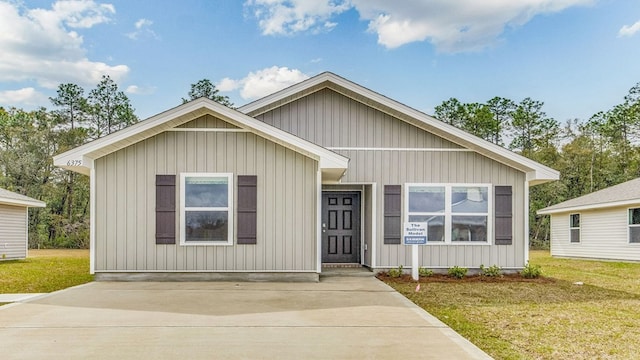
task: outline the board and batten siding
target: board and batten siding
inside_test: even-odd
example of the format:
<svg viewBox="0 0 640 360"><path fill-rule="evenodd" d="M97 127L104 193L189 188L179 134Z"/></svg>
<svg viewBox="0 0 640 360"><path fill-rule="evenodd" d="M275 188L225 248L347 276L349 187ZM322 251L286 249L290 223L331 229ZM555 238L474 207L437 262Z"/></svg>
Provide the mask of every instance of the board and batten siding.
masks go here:
<svg viewBox="0 0 640 360"><path fill-rule="evenodd" d="M525 264L525 247L524 228L527 217L524 207L526 177L524 173L472 151L468 151L460 146L399 119L329 89L324 89L255 117L257 119L330 149L350 159L349 168L341 182L350 183L376 183L376 192L376 267L411 266L410 248L402 245L385 245L382 240L384 185L402 185L404 202L405 183L482 183L513 186L513 245L430 245L421 247L420 263L424 266L436 268L445 268L455 265L477 268L481 265L489 266L496 264L504 268L522 268ZM416 151L417 147L428 150Z"/></svg>
<svg viewBox="0 0 640 360"><path fill-rule="evenodd" d="M552 256L626 260L640 261L640 244L628 243L628 206L624 206L584 211L551 214L551 239L550 243ZM569 214L580 213L580 243L570 243L570 226Z"/></svg>
<svg viewBox="0 0 640 360"><path fill-rule="evenodd" d="M22 206L15 206L0 204L0 260L21 259L27 258L27 208Z"/></svg>
<svg viewBox="0 0 640 360"><path fill-rule="evenodd" d="M265 271L315 271L317 267L316 225L318 161L249 132L201 132L197 131L167 131L96 160L95 165L96 187L96 272L123 271ZM234 204L237 197L237 175L257 175L257 245L237 245L235 226L233 246L180 246L179 225L180 210L176 214L176 245L155 245L155 178L157 174L178 175L183 172L234 173ZM220 121L196 119L195 127L220 127ZM181 191L178 180L176 191L178 205Z"/></svg>

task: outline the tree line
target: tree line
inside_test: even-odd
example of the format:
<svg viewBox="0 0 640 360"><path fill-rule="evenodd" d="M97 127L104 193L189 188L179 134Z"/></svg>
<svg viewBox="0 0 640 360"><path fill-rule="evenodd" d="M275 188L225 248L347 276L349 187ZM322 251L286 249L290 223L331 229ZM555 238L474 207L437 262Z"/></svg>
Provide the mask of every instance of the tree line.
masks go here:
<svg viewBox="0 0 640 360"><path fill-rule="evenodd" d="M561 180L530 188L530 234L532 247L547 247L549 243L549 217L535 215L536 211L544 207L626 181L640 176L640 82L612 109L599 112L586 121L570 120L562 124L545 114L543 102L527 98L518 102L497 96L484 103L463 103L452 97L435 107L435 118L560 171ZM71 83L59 85L56 96L50 98L53 109L40 108L31 112L16 108L0 108L0 187L44 201L48 207L31 209L29 213L29 247L56 247L85 248L89 246L89 182L87 177L54 167L52 161L53 156L131 125L139 121L127 96L109 76L103 76L100 82L86 94L82 87ZM210 80L204 79L192 84L184 103L204 96L227 106L234 107L227 96L222 96Z"/></svg>

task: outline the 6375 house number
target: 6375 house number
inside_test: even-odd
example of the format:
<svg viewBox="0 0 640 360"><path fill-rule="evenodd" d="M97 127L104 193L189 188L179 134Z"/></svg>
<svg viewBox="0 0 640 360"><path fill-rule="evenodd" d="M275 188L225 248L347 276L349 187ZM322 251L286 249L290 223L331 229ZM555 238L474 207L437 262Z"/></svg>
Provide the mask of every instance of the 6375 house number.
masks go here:
<svg viewBox="0 0 640 360"><path fill-rule="evenodd" d="M67 161L67 166L81 166L82 164L82 160L71 160Z"/></svg>

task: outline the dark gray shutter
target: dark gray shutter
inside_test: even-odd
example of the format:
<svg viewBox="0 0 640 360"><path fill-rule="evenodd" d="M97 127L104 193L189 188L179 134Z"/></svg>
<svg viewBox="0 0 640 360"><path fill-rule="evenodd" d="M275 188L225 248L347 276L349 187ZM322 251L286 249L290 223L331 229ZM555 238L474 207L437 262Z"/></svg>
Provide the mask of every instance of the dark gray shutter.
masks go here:
<svg viewBox="0 0 640 360"><path fill-rule="evenodd" d="M511 245L513 240L512 221L512 186L495 186L495 245Z"/></svg>
<svg viewBox="0 0 640 360"><path fill-rule="evenodd" d="M156 244L175 244L175 235L176 231L175 227L176 219L176 175L156 175Z"/></svg>
<svg viewBox="0 0 640 360"><path fill-rule="evenodd" d="M238 204L237 209L237 244L257 244L257 176L252 175L242 176L238 175L237 184L238 188L237 199Z"/></svg>
<svg viewBox="0 0 640 360"><path fill-rule="evenodd" d="M401 244L401 232L402 228L401 217L401 185L384 185L384 244Z"/></svg>

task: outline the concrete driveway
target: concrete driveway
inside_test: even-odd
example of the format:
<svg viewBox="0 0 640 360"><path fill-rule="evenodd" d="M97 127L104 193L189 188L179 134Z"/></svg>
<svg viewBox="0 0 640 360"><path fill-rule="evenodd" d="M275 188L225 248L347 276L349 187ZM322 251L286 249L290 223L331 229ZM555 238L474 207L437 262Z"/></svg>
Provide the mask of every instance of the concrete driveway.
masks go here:
<svg viewBox="0 0 640 360"><path fill-rule="evenodd" d="M214 359L218 358L267 359L490 359L487 355L452 330L383 283L372 277L331 277L315 283L154 282L94 282L32 299L0 307L0 350L2 359Z"/></svg>

